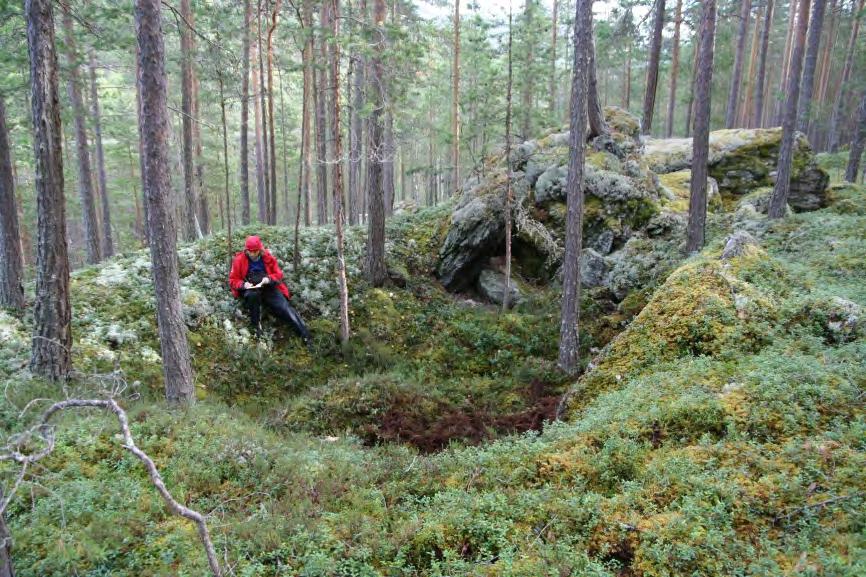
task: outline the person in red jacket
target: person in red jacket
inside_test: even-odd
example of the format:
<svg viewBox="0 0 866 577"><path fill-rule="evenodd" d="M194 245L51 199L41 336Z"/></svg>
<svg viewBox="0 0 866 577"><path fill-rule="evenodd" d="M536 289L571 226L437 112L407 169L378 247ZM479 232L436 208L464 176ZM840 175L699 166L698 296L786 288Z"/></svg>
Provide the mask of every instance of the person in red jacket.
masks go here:
<svg viewBox="0 0 866 577"><path fill-rule="evenodd" d="M298 314L289 302L291 295L283 280L283 274L275 258L263 245L258 236L249 236L245 242L245 250L236 254L233 260L229 278L229 284L234 296L243 299L249 315L253 332L257 337L261 335L261 325L260 320L262 303L276 317L290 325L309 348L311 340L311 335Z"/></svg>

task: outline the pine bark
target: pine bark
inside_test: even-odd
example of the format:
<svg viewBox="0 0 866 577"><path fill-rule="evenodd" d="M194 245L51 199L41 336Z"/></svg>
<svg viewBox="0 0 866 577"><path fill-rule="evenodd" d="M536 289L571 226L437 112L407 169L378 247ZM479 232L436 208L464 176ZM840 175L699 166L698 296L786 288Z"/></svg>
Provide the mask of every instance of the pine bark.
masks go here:
<svg viewBox="0 0 866 577"><path fill-rule="evenodd" d="M589 129L589 138L594 138L609 132L604 116L602 106L599 98L597 76L597 71L595 45L595 40L594 35L590 31L589 60L587 94L587 109Z"/></svg>
<svg viewBox="0 0 866 577"><path fill-rule="evenodd" d="M270 165L270 194L268 222L272 225L276 225L277 205L276 147L275 130L274 99L273 66L273 36L277 26L281 0L276 0L271 15L271 20L267 35L267 68L268 96L268 110Z"/></svg>
<svg viewBox="0 0 866 577"><path fill-rule="evenodd" d="M395 196L394 161L396 153L396 147L394 131L394 121L390 103L386 103L384 111L384 124L383 145L384 155L382 163L382 182L385 205L386 215L392 215L394 210ZM455 190L460 190L460 183L451 183ZM459 174L459 168L454 171Z"/></svg>
<svg viewBox="0 0 866 577"><path fill-rule="evenodd" d="M248 135L249 131L249 103L250 43L251 9L250 0L244 0L244 22L241 91L242 89L241 102L240 153L240 180L242 211L241 220L243 225L248 225L250 221L249 169Z"/></svg>
<svg viewBox="0 0 866 577"><path fill-rule="evenodd" d="M809 14L810 0L799 0L799 18L793 43L793 47L783 122L783 134L779 154L777 178L767 215L771 218L780 218L784 216L790 187L790 181L795 141L795 136L802 70Z"/></svg>
<svg viewBox="0 0 866 577"><path fill-rule="evenodd" d="M503 295L502 310L507 311L510 307L512 255L512 244L511 240L512 234L512 184L511 161L511 125L512 103L512 80L513 76L512 57L512 46L513 42L512 31L512 15L509 10L508 27L507 65L506 117L505 122L505 148L506 170L505 215L505 289ZM554 11L556 5L554 1Z"/></svg>
<svg viewBox="0 0 866 577"><path fill-rule="evenodd" d="M327 201L328 179L327 150L326 138L327 132L327 85L326 72L317 66L313 69L316 79L314 85L314 93L316 124L317 174L317 224L322 225L327 224ZM325 61L325 41L320 34L318 55L319 61ZM320 13L320 28L325 29L327 25L325 2Z"/></svg>
<svg viewBox="0 0 866 577"><path fill-rule="evenodd" d="M750 116L752 108L752 103L754 91L754 83L757 65L758 53L758 49L760 42L760 32L765 6L760 5L756 15L751 44L751 50L749 66L744 87L744 98L740 105L738 112L738 124L743 127L748 127L751 121Z"/></svg>
<svg viewBox="0 0 866 577"><path fill-rule="evenodd" d="M187 330L183 318L176 251L176 232L169 199L171 192L168 152L169 119L167 104L167 80L165 70L165 51L160 11L160 0L136 0L135 7L136 30L139 48L140 76L138 90L140 94L141 108L140 130L143 148L143 160L142 173L144 182L153 276L166 397L172 403L194 403L193 376L187 339Z"/></svg>
<svg viewBox="0 0 866 577"><path fill-rule="evenodd" d="M743 61L745 56L745 49L751 10L751 0L742 0L741 4L740 19L737 38L737 45L731 84L728 97L726 112L726 120L725 124L726 128L734 128L737 119L736 115L739 99L743 65Z"/></svg>
<svg viewBox="0 0 866 577"><path fill-rule="evenodd" d="M525 0L524 19L524 30L526 53L526 58L522 91L522 135L524 139L530 139L533 127L532 122L532 104L533 88L535 83L534 74L534 53L531 34L534 25L535 3L538 0Z"/></svg>
<svg viewBox="0 0 866 577"><path fill-rule="evenodd" d="M233 215L229 184L228 142L227 131L226 108L226 101L224 89L223 73L218 70L217 75L218 76L223 144L224 184L224 192L225 212L226 216L225 223L227 232L226 237L228 261L228 267L230 271L233 252L232 245L232 223Z"/></svg>
<svg viewBox="0 0 866 577"><path fill-rule="evenodd" d="M102 134L101 113L96 76L96 60L91 50L89 60L91 110L93 119L94 139L96 154L97 180L102 211L102 258L111 258L114 254L114 247L111 220L110 202L107 184Z"/></svg>
<svg viewBox="0 0 866 577"><path fill-rule="evenodd" d="M256 36L250 39L250 50L253 109L254 107L255 137L256 181L257 187L257 214L259 223L266 223L266 200L267 192L265 174L266 167L262 118L263 114L261 92L264 88L260 86L258 47L258 34L257 19L253 18L251 13L250 22L250 28L255 30Z"/></svg>
<svg viewBox="0 0 866 577"><path fill-rule="evenodd" d="M204 183L204 163L201 133L201 118L199 93L200 87L200 82L193 66L192 69L193 146L195 162L195 169L197 209L198 228L196 233L200 236L209 234L211 229L208 193ZM191 48L191 57L195 59L196 49L196 40L192 30L190 30ZM191 13L188 22L191 27L195 26L193 13Z"/></svg>
<svg viewBox="0 0 866 577"><path fill-rule="evenodd" d="M0 94L0 307L19 309L23 309L25 305L25 297L22 283L24 270L20 238L17 207L6 117L6 112L2 94Z"/></svg>
<svg viewBox="0 0 866 577"><path fill-rule="evenodd" d="M836 0L831 0L830 9L830 22L827 37L827 42L824 43L824 47L821 58L821 72L819 78L817 99L823 103L826 101L826 97L830 74L832 67L831 56L835 47L837 39L838 24L838 14L836 8Z"/></svg>
<svg viewBox="0 0 866 577"><path fill-rule="evenodd" d="M262 0L259 0L257 14L257 40L258 68L260 89L259 94L262 113L262 136L264 187L264 197L263 212L261 222L271 224L272 200L271 176L270 171L271 166L269 138L269 127L267 97L271 88L266 82L265 50L262 43L263 30L262 21Z"/></svg>
<svg viewBox="0 0 866 577"><path fill-rule="evenodd" d="M704 1L701 25L697 79L695 88L696 94L695 117L693 143L693 154L686 250L690 254L701 250L704 244L707 209L707 186L712 78L714 54L713 48L715 36L716 4L715 0Z"/></svg>
<svg viewBox="0 0 866 577"><path fill-rule="evenodd" d="M65 35L66 53L69 70L69 79L68 92L73 111L78 169L78 185L84 229L86 259L89 264L98 263L101 259L101 248L91 167L86 121L87 114L82 96L79 69L79 56L75 42L72 17L68 4L63 11L63 26Z"/></svg>
<svg viewBox="0 0 866 577"><path fill-rule="evenodd" d="M369 283L374 286L382 286L387 278L384 250L385 238L385 209L382 173L383 149L383 120L384 97L381 80L383 78L384 24L386 11L385 0L374 0L374 24L378 30L370 64L368 88L373 105L368 124L368 150L369 160L367 174L368 208L368 234L366 271Z"/></svg>
<svg viewBox="0 0 866 577"><path fill-rule="evenodd" d="M673 42L673 49L670 79L670 88L667 113L665 134L666 138L671 138L673 133L675 114L677 86L679 73L680 45L680 35L682 20L682 0L677 0L675 15L675 28Z"/></svg>
<svg viewBox="0 0 866 577"><path fill-rule="evenodd" d="M846 170L845 180L851 183L856 183L860 164L866 142L866 90L864 92L858 107L855 131L851 144L849 154L849 159Z"/></svg>
<svg viewBox="0 0 866 577"><path fill-rule="evenodd" d="M313 109L310 105L313 101L315 81L313 73L313 51L314 43L312 5L312 0L303 0L303 7L302 11L306 35L304 48L303 61L304 76L303 81L303 116L302 125L306 127L304 132L306 136L302 141L303 167L302 178L300 182L304 208L304 225L310 227L312 218L312 209L310 188L312 169L312 119Z"/></svg>
<svg viewBox="0 0 866 577"><path fill-rule="evenodd" d="M559 116L557 110L558 96L557 67L556 63L557 57L556 49L557 47L558 23L558 0L553 0L552 9L551 40L551 66L549 84L549 104L550 114L555 126L558 122Z"/></svg>
<svg viewBox="0 0 866 577"><path fill-rule="evenodd" d="M180 37L181 59L181 86L182 158L184 185L184 200L182 237L189 242L196 238L196 212L198 204L196 197L193 161L193 95L192 32L185 22L178 22ZM191 15L191 0L181 0L180 9L183 20L188 22Z"/></svg>
<svg viewBox="0 0 866 577"><path fill-rule="evenodd" d="M52 0L25 0L25 8L30 66L31 103L34 132L33 139L35 158L35 182L37 209L37 247L34 328L30 364L31 372L53 381L65 380L71 368L71 310L69 296L70 275L67 249L66 222L62 154L62 134L58 96L58 69L55 42Z"/></svg>
<svg viewBox="0 0 866 577"><path fill-rule="evenodd" d="M808 132L810 120L814 81L822 34L824 16L826 4L826 0L814 0L812 15L809 24L808 40L803 73L798 115L798 130L804 133Z"/></svg>
<svg viewBox="0 0 866 577"><path fill-rule="evenodd" d="M451 130L451 160L453 175L454 194L458 193L460 185L460 125L459 102L460 94L459 90L460 72L460 0L455 0L453 23L453 38L454 42L453 51L452 74ZM527 2L527 15L531 4Z"/></svg>
<svg viewBox="0 0 866 577"><path fill-rule="evenodd" d="M344 251L343 226L344 219L343 208L342 172L338 165L333 172L333 201L337 251L338 287L340 302L340 338L343 345L347 345L350 335L350 329L348 309L348 292ZM342 143L340 115L340 87L339 68L340 56L338 39L340 18L339 5L339 0L325 0L331 3L331 13L330 18L333 40L331 44L329 64L330 72L330 81L332 86L333 94L331 101L332 105L332 120L331 127L334 157L339 160L342 156Z"/></svg>
<svg viewBox="0 0 866 577"><path fill-rule="evenodd" d="M573 374L579 369L579 342L580 272L579 263L582 247L582 237L584 197L583 186L586 145L584 136L586 132L588 76L592 47L592 0L575 0L574 47L571 94L570 131L570 151L567 184L567 206L565 251L563 269L563 286L558 364L563 371Z"/></svg>
<svg viewBox="0 0 866 577"><path fill-rule="evenodd" d="M779 78L778 93L783 95L790 73L792 52L797 21L797 12L798 0L791 0L789 6L788 24L781 71ZM782 121L784 102L778 99L774 99L773 108L774 110L773 117L775 125L780 125Z"/></svg>
<svg viewBox="0 0 866 577"><path fill-rule="evenodd" d="M764 117L764 102L766 75L766 69L769 40L772 29L774 10L774 0L767 0L767 4L761 38L761 45L759 54L757 78L755 85L754 96L754 112L752 118L752 127L757 128L763 127Z"/></svg>
<svg viewBox="0 0 866 577"><path fill-rule="evenodd" d="M828 138L829 150L834 153L838 151L840 140L839 124L841 120L844 105L851 76L853 66L853 62L861 20L866 0L860 0L857 5L857 10L855 14L847 49L845 62L834 101L831 115Z"/></svg>
<svg viewBox="0 0 866 577"><path fill-rule="evenodd" d="M352 105L350 114L349 173L349 201L348 220L351 225L358 224L359 220L361 192L361 168L363 129L361 114L364 104L365 62L363 54L359 52L353 55L351 60L352 72ZM362 22L366 20L366 0L361 0L357 18Z"/></svg>
<svg viewBox="0 0 866 577"><path fill-rule="evenodd" d="M659 72L659 66L662 43L662 34L664 26L665 0L656 0L653 30L653 35L651 39L646 85L643 108L642 129L642 134L651 134Z"/></svg>

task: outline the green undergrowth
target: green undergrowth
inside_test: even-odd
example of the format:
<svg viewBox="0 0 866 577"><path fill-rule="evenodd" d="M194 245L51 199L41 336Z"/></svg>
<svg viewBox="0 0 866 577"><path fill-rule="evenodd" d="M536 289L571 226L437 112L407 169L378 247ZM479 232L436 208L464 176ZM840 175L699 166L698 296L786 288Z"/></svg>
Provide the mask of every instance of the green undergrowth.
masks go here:
<svg viewBox="0 0 866 577"><path fill-rule="evenodd" d="M552 293L540 293L506 316L450 298L422 275L434 265L432 253L414 247L435 245L435 233L408 225L395 230L393 248L414 254L405 288L367 289L355 278L358 335L346 352L337 349L330 298L311 277L297 279L299 305L318 333L313 356L281 337L267 341L270 350L213 343L222 324L202 320L196 357L203 400L188 411L169 411L160 403L127 400L134 436L164 472L167 486L186 504L208 514L218 550L238 575L373 576L672 576L771 575L857 576L866 573L866 344L862 312L866 300L866 191L862 187L834 186L829 208L754 225L759 244L728 260L720 259L726 234L713 234L706 250L685 262L633 307L636 317L616 338L586 343L597 348L587 372L571 387L564 420L535 431L502 437L486 443L412 448L398 432L449 426L487 438L510 431L507 416L524 417L532 403L565 386L551 369L557 329ZM139 464L123 451L109 417L87 412L60 419L55 452L43 461L10 507L17 575L204 575L207 568L193 526L168 514ZM9 385L0 417L4 429L25 427L20 411L28 399L52 395L42 384L24 381ZM255 396L238 377L245 371L262 371L260 387L284 390L267 408L251 409ZM16 342L23 325L4 316L4 337ZM217 369L238 354L236 373L219 376ZM9 374L18 355L4 351L0 357ZM139 349L153 337L144 327L135 334ZM225 302L200 289L214 312ZM453 416L445 423L424 420L433 413ZM206 268L196 268L195 278L207 280ZM2 462L4 480L13 473L10 464ZM114 362L106 345L101 363ZM499 420L483 418L492 405ZM408 406L397 420L392 408ZM265 240L277 245L275 228ZM278 384L270 374L282 368Z"/></svg>

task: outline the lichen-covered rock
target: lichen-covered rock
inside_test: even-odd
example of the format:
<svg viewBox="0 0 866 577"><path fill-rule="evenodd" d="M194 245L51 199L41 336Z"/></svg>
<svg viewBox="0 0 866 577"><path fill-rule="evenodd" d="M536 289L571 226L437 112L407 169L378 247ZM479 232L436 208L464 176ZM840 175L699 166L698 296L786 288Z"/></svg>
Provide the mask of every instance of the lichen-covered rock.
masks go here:
<svg viewBox="0 0 866 577"><path fill-rule="evenodd" d="M731 129L715 131L710 134L709 174L718 181L720 192L724 195L743 195L763 186L772 186L775 180L782 133L781 128L761 129ZM813 210L827 204L826 190L829 179L828 174L818 166L813 152L805 136L799 133L796 138L789 203L795 210ZM691 167L692 157L692 139L649 139L646 143L645 153L641 162L649 169L660 174L675 172Z"/></svg>
<svg viewBox="0 0 866 577"><path fill-rule="evenodd" d="M477 286L479 293L489 301L498 304L502 304L505 293L505 275L497 271L489 269L483 269L479 275ZM510 296L509 301L512 306L520 301L523 296L512 278L509 288L509 292Z"/></svg>
<svg viewBox="0 0 866 577"><path fill-rule="evenodd" d="M658 175L660 195L662 200L662 205L678 212L688 212L690 198L691 170L687 169ZM713 177L707 176L707 205L709 210L720 210L722 206L718 183Z"/></svg>
<svg viewBox="0 0 866 577"><path fill-rule="evenodd" d="M499 248L504 243L504 200L497 187L486 189L480 186L463 195L452 214L450 230L440 251L440 259L437 271L441 282L448 290L462 290L472 285L476 280L478 273L476 269L478 260Z"/></svg>
<svg viewBox="0 0 866 577"><path fill-rule="evenodd" d="M605 286L609 283L608 275L610 267L605 257L600 254L591 248L587 248L582 251L580 259L580 274L582 286L588 288Z"/></svg>
<svg viewBox="0 0 866 577"><path fill-rule="evenodd" d="M835 296L828 298L812 298L803 306L802 316L828 344L843 344L849 342L866 334L866 327L863 321L863 309L859 304L843 298Z"/></svg>
<svg viewBox="0 0 866 577"><path fill-rule="evenodd" d="M721 256L721 260L727 260L747 254L759 246L757 239L751 234L744 230L739 230L729 236L727 240Z"/></svg>

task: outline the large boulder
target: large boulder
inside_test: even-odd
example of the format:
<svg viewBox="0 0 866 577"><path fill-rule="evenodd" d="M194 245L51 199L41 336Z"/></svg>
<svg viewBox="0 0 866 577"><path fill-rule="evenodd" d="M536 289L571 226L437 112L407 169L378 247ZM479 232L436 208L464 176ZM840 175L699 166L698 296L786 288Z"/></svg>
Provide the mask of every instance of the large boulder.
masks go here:
<svg viewBox="0 0 866 577"><path fill-rule="evenodd" d="M761 129L731 129L714 131L710 135L709 173L718 183L720 192L724 195L744 195L758 188L773 185L776 177L778 157L782 136L782 128ZM797 132L795 144L789 204L796 210L813 210L826 205L829 175L817 165L814 154L805 136ZM664 174L691 168L692 156L692 139L647 139L642 161L644 166L655 173Z"/></svg>
<svg viewBox="0 0 866 577"><path fill-rule="evenodd" d="M477 288L479 293L490 302L501 305L504 299L506 283L505 274L491 269L483 269L478 277ZM520 291L513 280L509 285L509 301L512 306L520 301L522 296Z"/></svg>

